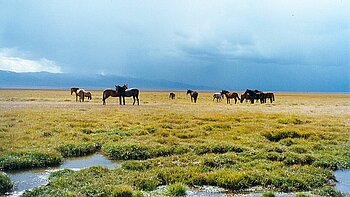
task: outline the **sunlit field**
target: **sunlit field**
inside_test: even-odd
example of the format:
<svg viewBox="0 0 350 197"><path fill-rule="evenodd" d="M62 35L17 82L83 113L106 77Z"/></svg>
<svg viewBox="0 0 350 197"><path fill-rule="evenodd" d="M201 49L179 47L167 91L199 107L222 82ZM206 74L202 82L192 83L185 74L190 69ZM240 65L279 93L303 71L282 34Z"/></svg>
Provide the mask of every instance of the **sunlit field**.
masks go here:
<svg viewBox="0 0 350 197"><path fill-rule="evenodd" d="M275 191L292 192L311 191L319 194L334 183L333 170L350 168L350 94L276 93L276 101L272 104L268 100L266 104L236 103L226 104L226 98L220 102L213 101L211 92L199 92L198 103L191 103L190 98L184 91L176 92L176 99L171 100L167 91L140 91L140 105L132 106L132 98L126 98L126 106L120 106L118 98L107 98L107 105L102 105L102 91L92 91L92 100L85 102L75 102L75 95L70 95L70 90L0 90L0 167L3 171L57 165L67 157L77 157L98 152L113 160L121 161L122 167L114 170L97 167L76 171L66 170L53 173L50 178L50 184L24 194L28 196L49 195L93 196L115 195L122 193L138 196L144 195L141 191L151 191L162 185L169 185L176 188L206 185L217 186L237 193L258 186L264 191Z"/></svg>

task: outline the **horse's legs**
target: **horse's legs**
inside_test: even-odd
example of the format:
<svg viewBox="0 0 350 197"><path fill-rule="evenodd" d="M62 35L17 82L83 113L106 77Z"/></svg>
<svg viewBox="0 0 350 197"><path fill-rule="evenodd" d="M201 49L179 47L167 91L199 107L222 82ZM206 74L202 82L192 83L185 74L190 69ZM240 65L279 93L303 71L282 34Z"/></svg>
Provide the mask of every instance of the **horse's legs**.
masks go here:
<svg viewBox="0 0 350 197"><path fill-rule="evenodd" d="M135 96L133 96L133 106L135 103Z"/></svg>
<svg viewBox="0 0 350 197"><path fill-rule="evenodd" d="M235 105L237 103L237 99L238 98L234 97L235 101Z"/></svg>
<svg viewBox="0 0 350 197"><path fill-rule="evenodd" d="M123 96L123 105L125 105L125 96Z"/></svg>

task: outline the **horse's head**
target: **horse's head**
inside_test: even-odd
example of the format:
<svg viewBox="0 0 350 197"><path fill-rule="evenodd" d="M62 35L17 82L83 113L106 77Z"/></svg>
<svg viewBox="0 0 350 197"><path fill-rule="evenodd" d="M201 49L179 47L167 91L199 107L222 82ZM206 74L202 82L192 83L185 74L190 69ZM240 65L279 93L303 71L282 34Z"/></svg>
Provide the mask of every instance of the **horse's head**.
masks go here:
<svg viewBox="0 0 350 197"><path fill-rule="evenodd" d="M77 90L80 88L71 88L71 96L74 92L77 93Z"/></svg>
<svg viewBox="0 0 350 197"><path fill-rule="evenodd" d="M191 90L187 90L187 93L185 94L189 94L194 91Z"/></svg>
<svg viewBox="0 0 350 197"><path fill-rule="evenodd" d="M114 86L116 87L116 91L119 93L121 93L125 92L126 88L124 86L122 87L118 85Z"/></svg>
<svg viewBox="0 0 350 197"><path fill-rule="evenodd" d="M123 87L123 88L128 89L128 84L124 84Z"/></svg>
<svg viewBox="0 0 350 197"><path fill-rule="evenodd" d="M221 93L221 95L223 95L229 92L225 90L222 90Z"/></svg>

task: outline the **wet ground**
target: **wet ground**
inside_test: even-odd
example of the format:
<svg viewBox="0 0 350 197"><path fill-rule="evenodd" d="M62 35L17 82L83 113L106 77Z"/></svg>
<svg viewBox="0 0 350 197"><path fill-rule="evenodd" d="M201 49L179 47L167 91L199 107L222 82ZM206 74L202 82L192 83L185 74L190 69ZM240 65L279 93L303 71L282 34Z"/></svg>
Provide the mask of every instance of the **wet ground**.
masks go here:
<svg viewBox="0 0 350 197"><path fill-rule="evenodd" d="M78 170L89 167L94 166L100 166L113 169L121 166L120 164L112 162L113 161L109 160L102 155L98 154L93 155L89 156L70 159L65 160L63 164L57 167L51 168L45 168L29 170L25 170L8 172L7 173L12 181L14 182L14 191L8 195L11 196L20 196L25 190L29 190L36 187L48 184L48 178L51 172L64 169Z"/></svg>
<svg viewBox="0 0 350 197"><path fill-rule="evenodd" d="M112 161L106 158L100 154L93 154L95 155L70 159L65 160L63 164L57 167L51 168L44 168L40 169L26 170L7 172L10 178L14 183L14 191L7 195L13 197L19 196L24 193L25 190L29 190L36 187L48 184L48 178L51 172L64 169L78 170L86 168L93 166L100 166L112 169L120 167L120 164ZM202 187L190 188L187 191L187 196L194 197L200 196L201 197L221 197L225 196L246 197L258 197L262 195L261 193L233 194L224 189L216 187L210 186L200 186ZM336 186L337 190L343 192L346 196L350 196L350 170L339 170L334 172L337 181ZM147 193L152 196L163 196L166 186L161 186L157 190ZM295 195L295 193L280 193L276 192L275 195L278 197L291 197Z"/></svg>

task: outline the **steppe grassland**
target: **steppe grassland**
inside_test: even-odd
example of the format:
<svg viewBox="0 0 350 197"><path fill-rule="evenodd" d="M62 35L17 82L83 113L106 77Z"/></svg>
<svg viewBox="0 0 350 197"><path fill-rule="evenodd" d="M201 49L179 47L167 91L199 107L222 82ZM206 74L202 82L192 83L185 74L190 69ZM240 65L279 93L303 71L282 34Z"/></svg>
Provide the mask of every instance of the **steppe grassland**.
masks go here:
<svg viewBox="0 0 350 197"><path fill-rule="evenodd" d="M80 156L98 151L110 158L123 161L121 169L113 170L95 168L77 172L66 172L56 175L51 184L36 191L44 193L57 192L54 188L67 187L70 192L85 195L82 187L86 182L81 180L77 181L77 177L84 177L90 190L85 191L96 192L94 188L102 188L103 192L109 193L114 191L112 185L122 185L133 190L151 190L160 185L180 182L189 185L214 185L234 190L239 190L259 185L277 190L290 191L312 190L328 184L333 177L331 170L350 167L350 94L316 94L276 93L276 101L272 104L248 103L226 104L226 99L219 103L212 102L212 92L199 92L198 104L191 103L184 91L176 92L176 100L169 100L168 92L140 91L140 106L131 106L132 98L127 98L127 106L118 106L118 98L109 98L106 105L102 106L102 91L92 91L93 99L85 103L75 102L75 96L70 94L70 90L0 90L0 168L21 168L54 165L64 157ZM97 171L102 177L98 180L91 178ZM17 158L6 165L7 158ZM37 161L45 158L47 162Z"/></svg>

